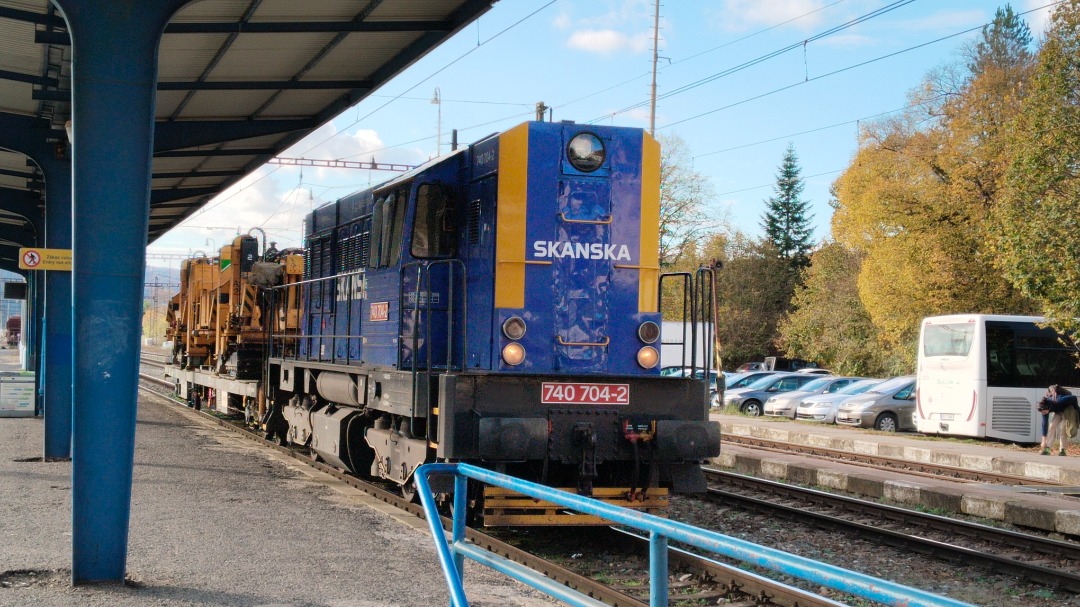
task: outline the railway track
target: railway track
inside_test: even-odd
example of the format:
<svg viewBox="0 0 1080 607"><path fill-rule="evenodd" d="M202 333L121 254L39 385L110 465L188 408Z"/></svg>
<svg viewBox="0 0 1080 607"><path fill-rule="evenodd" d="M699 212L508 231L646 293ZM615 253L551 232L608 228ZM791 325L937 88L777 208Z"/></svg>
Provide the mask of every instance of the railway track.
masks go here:
<svg viewBox="0 0 1080 607"><path fill-rule="evenodd" d="M908 475L932 478L1010 485L1061 486L1059 482L1006 474L889 457L787 442L747 436L735 436L726 433L722 438L723 443L749 447L753 447L757 451L790 454L882 470L899 471Z"/></svg>
<svg viewBox="0 0 1080 607"><path fill-rule="evenodd" d="M729 487L747 487L770 494L770 498L751 498L733 491L713 491L712 496L725 504L805 521L812 516L815 524L911 551L1021 577L1070 592L1080 592L1080 546L964 522L737 475L708 471L715 481ZM837 607L834 600L686 552L672 549L670 554L672 598L679 597L678 605L715 603L719 597L739 597L755 605ZM514 537L503 539L470 528L469 540L611 605L640 606L648 604L648 587L638 580L647 579L647 557L641 570L617 576L596 575L596 565L590 565L587 558L570 559L564 566L536 556L514 544ZM227 420L184 408L185 412L210 419L223 428L288 455L418 517L423 517L422 510L398 495L310 459L305 452L277 446ZM169 398L174 387L171 383L149 375L142 375L143 382L155 388L140 388ZM637 555L648 555L647 540L635 537L628 540L637 544L627 550ZM168 398L174 406L184 407L178 400ZM786 503L776 505L777 496Z"/></svg>
<svg viewBox="0 0 1080 607"><path fill-rule="evenodd" d="M948 561L969 564L992 571L1016 575L1037 583L1074 593L1080 593L1080 544L1035 536L805 488L706 468L709 481L725 488L710 488L707 498L727 505L755 511L797 522L840 531Z"/></svg>
<svg viewBox="0 0 1080 607"><path fill-rule="evenodd" d="M670 569L681 573L668 583L675 605L697 605L704 601L715 603L720 597L735 598L754 605L774 605L782 607L839 607L836 601L730 566L680 550L672 549L669 556ZM613 606L620 607L648 607L648 585L639 582L648 579L648 560L646 556L641 571L628 573L624 578L624 584L607 584L579 571L536 556L495 536L470 528L466 534L470 542L522 564L550 578ZM420 518L424 518L423 509L395 493L312 459L306 453L268 441L231 421L203 412L196 412L172 396L173 383L141 372L140 391L163 399L188 415L195 415L212 421L222 428L251 440L266 448L273 449L334 477L386 503ZM612 528L611 532L624 535L635 545L628 550L636 554L648 555L648 539ZM588 562L571 559L571 564L588 570ZM450 520L443 518L443 527L449 530Z"/></svg>

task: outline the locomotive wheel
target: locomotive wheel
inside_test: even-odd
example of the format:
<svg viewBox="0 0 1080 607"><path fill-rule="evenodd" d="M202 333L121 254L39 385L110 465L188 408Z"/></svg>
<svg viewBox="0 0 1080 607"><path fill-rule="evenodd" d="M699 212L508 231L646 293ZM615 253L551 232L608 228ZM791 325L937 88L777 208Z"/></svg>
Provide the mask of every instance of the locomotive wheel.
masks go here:
<svg viewBox="0 0 1080 607"><path fill-rule="evenodd" d="M466 504L465 521L466 525L470 527L479 527L483 525L483 504L482 487L481 494L476 498L467 500ZM448 496L448 505L447 509L451 517L454 515L454 508L453 493Z"/></svg>

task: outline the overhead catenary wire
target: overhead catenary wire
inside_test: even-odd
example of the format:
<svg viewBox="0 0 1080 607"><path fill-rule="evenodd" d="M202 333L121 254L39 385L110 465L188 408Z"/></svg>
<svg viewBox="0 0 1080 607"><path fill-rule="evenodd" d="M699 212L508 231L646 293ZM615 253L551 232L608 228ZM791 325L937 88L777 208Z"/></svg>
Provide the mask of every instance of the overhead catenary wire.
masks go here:
<svg viewBox="0 0 1080 607"><path fill-rule="evenodd" d="M828 125L762 140L752 142L699 154L693 156L694 160L718 154L744 149L755 146L765 144L832 129L851 125L916 108L926 103L946 97L949 94L941 94L920 102L902 107Z"/></svg>
<svg viewBox="0 0 1080 607"><path fill-rule="evenodd" d="M670 61L666 67L677 65L693 60L712 52L738 43L804 18L847 1L848 0L836 0L835 2L801 14L770 26L761 29L736 39L694 54L684 58ZM643 72L641 74L599 90L560 104L554 105L554 109L562 109L588 99L634 82L649 76L651 72ZM661 72L667 68L660 68Z"/></svg>
<svg viewBox="0 0 1080 607"><path fill-rule="evenodd" d="M750 60L730 67L706 77L680 86L659 96L660 100L681 94L717 80L726 77L803 47L808 43L822 39L883 15L914 2L916 0L897 0L885 6L830 28L806 38L774 50ZM590 120L589 123L595 123L645 106L649 101L642 101Z"/></svg>
<svg viewBox="0 0 1080 607"><path fill-rule="evenodd" d="M658 129L664 129L709 115L781 92L858 68L944 41L976 31L981 30L985 27L992 25L992 21L983 24L889 53L851 65L781 87L738 101L692 116L660 126ZM1016 14L1021 16L1060 4L1067 0L1058 0L1058 1L1023 12Z"/></svg>

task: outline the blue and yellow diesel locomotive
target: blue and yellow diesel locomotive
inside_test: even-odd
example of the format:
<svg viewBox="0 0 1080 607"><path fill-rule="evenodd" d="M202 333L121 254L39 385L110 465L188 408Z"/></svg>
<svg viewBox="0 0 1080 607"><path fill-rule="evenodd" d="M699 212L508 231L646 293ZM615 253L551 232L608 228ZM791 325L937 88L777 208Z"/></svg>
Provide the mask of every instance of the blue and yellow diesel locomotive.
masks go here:
<svg viewBox="0 0 1080 607"><path fill-rule="evenodd" d="M654 508L670 488L678 493L705 489L699 462L719 453L719 425L709 420L704 382L659 376L659 212L660 150L657 141L640 129L530 121L436 159L393 180L316 209L305 220L304 281L274 290L276 304L278 316L299 307L299 331L272 332L266 370L267 430L309 447L324 460L355 472L390 479L409 491L414 470L427 461L470 461L526 478L631 506ZM513 497L488 492L483 505L487 524L552 522L551 513L517 511ZM689 306L698 313L708 305L703 301Z"/></svg>

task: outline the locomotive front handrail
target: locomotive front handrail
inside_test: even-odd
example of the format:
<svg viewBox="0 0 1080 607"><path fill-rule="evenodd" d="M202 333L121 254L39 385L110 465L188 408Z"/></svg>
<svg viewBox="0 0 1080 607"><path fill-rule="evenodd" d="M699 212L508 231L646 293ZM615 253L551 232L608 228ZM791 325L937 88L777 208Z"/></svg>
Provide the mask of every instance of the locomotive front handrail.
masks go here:
<svg viewBox="0 0 1080 607"><path fill-rule="evenodd" d="M610 343L610 338L605 336L603 342L568 342L564 341L561 335L557 335L556 338L557 342L562 346L571 347L607 347Z"/></svg>
<svg viewBox="0 0 1080 607"><path fill-rule="evenodd" d="M465 540L465 528L468 479L506 489L588 515L592 515L648 534L650 545L650 607L668 606L668 542L675 541L718 555L743 561L755 566L890 606L921 607L972 607L967 603L827 564L643 512L622 508L594 499L569 493L468 464L437 463L421 465L415 473L417 487L442 570L449 587L452 607L469 607L462 583L464 558L469 558L544 592L571 606L600 607L602 603L493 552ZM454 512L449 541L446 536L428 480L431 475L452 475L454 479Z"/></svg>
<svg viewBox="0 0 1080 607"><path fill-rule="evenodd" d="M601 225L608 225L612 223L613 219L613 215L608 215L604 218L595 220L579 219L570 219L566 217L564 213L560 212L558 216L560 220L566 223L588 224Z"/></svg>

